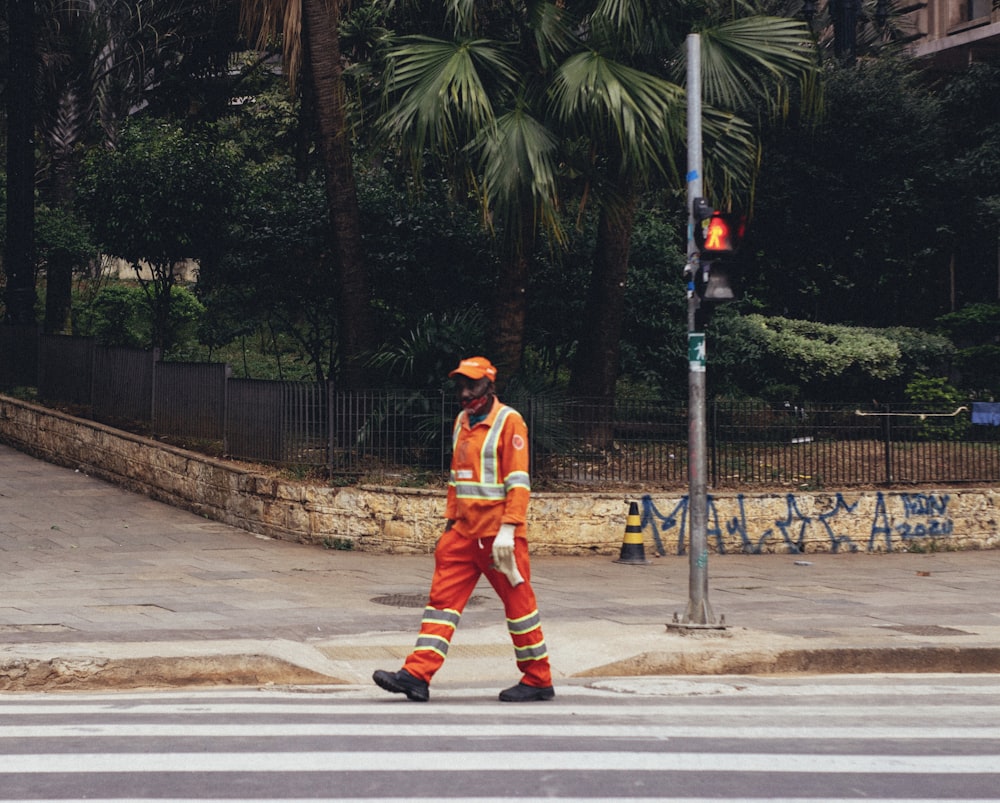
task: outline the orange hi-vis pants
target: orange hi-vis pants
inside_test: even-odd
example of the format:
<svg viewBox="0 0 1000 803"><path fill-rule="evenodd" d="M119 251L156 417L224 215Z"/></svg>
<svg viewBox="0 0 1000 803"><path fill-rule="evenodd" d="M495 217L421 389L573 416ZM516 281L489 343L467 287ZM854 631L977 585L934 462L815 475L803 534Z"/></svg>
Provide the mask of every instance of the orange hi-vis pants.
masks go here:
<svg viewBox="0 0 1000 803"><path fill-rule="evenodd" d="M492 538L471 539L449 530L442 535L435 550L435 569L428 601L415 647L405 661L403 668L416 677L429 683L443 663L463 611L481 575L485 575L503 602L518 669L523 673L522 682L530 686L547 687L552 685L551 672L535 597L531 584L527 540L522 537L515 538L515 560L525 581L513 588L505 575L492 568Z"/></svg>

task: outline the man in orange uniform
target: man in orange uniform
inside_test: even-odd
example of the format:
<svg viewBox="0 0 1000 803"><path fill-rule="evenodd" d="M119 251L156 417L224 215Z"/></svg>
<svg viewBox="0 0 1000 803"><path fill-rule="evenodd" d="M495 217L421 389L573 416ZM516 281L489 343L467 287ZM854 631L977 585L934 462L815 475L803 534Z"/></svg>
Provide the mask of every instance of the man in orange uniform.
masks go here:
<svg viewBox="0 0 1000 803"><path fill-rule="evenodd" d="M526 531L526 512L530 494L529 455L526 424L519 413L495 397L496 368L484 357L475 357L463 360L449 376L455 378L463 411L457 416L453 431L453 452L447 498L445 531L436 545L433 579L416 646L397 673L378 669L372 676L376 684L390 692L404 694L412 701L428 701L430 679L442 665L463 610L478 581L484 573L502 601L522 681L500 693L499 700L509 703L552 699L554 695L550 667L531 581Z"/></svg>

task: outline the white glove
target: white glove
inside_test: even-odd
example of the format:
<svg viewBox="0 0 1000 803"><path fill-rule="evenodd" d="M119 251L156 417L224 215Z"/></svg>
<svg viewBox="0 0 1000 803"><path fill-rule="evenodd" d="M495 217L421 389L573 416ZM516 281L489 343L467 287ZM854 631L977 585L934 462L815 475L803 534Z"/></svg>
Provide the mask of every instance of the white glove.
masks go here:
<svg viewBox="0 0 1000 803"><path fill-rule="evenodd" d="M525 580L518 570L514 554L514 524L503 524L494 540L492 550L492 557L495 568L506 576L514 588Z"/></svg>

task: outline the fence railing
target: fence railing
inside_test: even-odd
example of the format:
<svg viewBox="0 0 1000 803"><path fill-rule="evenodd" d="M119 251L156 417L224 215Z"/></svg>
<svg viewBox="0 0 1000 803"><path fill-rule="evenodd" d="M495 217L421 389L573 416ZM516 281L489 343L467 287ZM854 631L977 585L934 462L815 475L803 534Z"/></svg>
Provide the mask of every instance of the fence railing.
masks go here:
<svg viewBox="0 0 1000 803"><path fill-rule="evenodd" d="M404 481L415 472L445 476L449 462L451 425L459 409L453 393L394 390L339 392L329 384L232 378L228 365L213 363L170 363L157 360L153 352L103 347L87 337L39 336L36 369L19 375L36 376L40 400L73 406L74 411L118 427L166 438L184 438L187 444L236 459L302 469L321 469L340 478ZM969 411L823 404L773 407L758 403L710 402L707 407L709 485L719 490L761 485L819 489L871 485L942 484L1000 481L1000 427L972 424ZM675 404L621 400L614 404L552 395L505 398L526 417L532 444L532 472L535 483L570 483L583 488L617 485L675 488L688 484L687 410Z"/></svg>

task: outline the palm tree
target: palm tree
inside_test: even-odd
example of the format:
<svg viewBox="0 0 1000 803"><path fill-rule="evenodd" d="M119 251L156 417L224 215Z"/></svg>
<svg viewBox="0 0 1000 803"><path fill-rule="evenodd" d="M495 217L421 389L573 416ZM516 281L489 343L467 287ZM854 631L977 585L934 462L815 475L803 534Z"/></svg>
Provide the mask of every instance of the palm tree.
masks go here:
<svg viewBox="0 0 1000 803"><path fill-rule="evenodd" d="M703 0L529 0L508 4L469 0L447 2L445 37L402 36L390 53L386 86L391 102L381 124L417 163L429 149L462 166L480 196L485 218L505 235L505 259L493 319L494 358L509 373L519 368L523 345L528 260L541 225L561 242L559 165L567 158L567 145L588 155L581 171L590 177L583 198L595 198L601 210L594 270L573 382L576 390L613 399L629 244L639 192L649 175L680 181L677 158L682 153L685 93L667 72L680 58L678 29L691 26L692 15L703 14ZM782 78L811 66L809 31L799 22L758 17L752 35L739 36L739 26L720 36L708 62L719 99L737 95L729 79L749 82L760 70ZM714 173L722 187L749 183L757 150L747 125L733 115L708 110L705 132L716 141ZM712 54L733 58L732 71L716 70ZM774 34L762 44L755 39L768 30Z"/></svg>
<svg viewBox="0 0 1000 803"><path fill-rule="evenodd" d="M278 36L282 36L286 74L293 90L300 79L311 88L318 130L318 147L324 165L326 193L334 245L334 259L338 277L338 333L339 377L346 387L362 387L365 383L367 359L375 352L375 334L370 305L370 292L361 234L356 185L352 166L338 30L340 15L339 0L243 0L241 24L244 30L256 34L261 45Z"/></svg>
<svg viewBox="0 0 1000 803"><path fill-rule="evenodd" d="M557 209L558 137L547 118L544 100L553 57L564 52L573 40L571 12L548 0L529 0L521 5L460 0L427 11L437 10L446 37L436 38L422 34L401 37L388 53L387 94L391 102L380 122L384 134L408 155L418 176L427 151L436 155L479 196L485 222L501 235L503 261L491 318L491 356L504 380L515 374L521 365L527 304L528 265L539 226L545 226L559 240L562 235ZM484 36L492 29L511 34L505 39Z"/></svg>
<svg viewBox="0 0 1000 803"><path fill-rule="evenodd" d="M630 99L643 97L648 74L635 68L684 76L684 49L672 43L683 43L693 24L687 13L673 18L643 0L606 0L598 4L588 18L590 51L584 65L568 64L560 77L559 116L572 130L581 130L602 156L599 173L603 188L590 287L571 377L571 393L598 399L591 441L603 445L611 435L602 424L613 404L619 369L619 349L632 226L639 195L648 177L658 173L684 187L670 155L677 153L678 135L665 144L652 124L634 125ZM714 188L713 198L718 205L732 205L735 194L749 195L758 150L749 125L731 112L779 103L787 91L787 82L805 78L816 64L807 27L797 21L760 15L750 3L742 5L743 18L724 19L733 6L709 1L697 9L700 16L705 112L707 188ZM676 132L686 116L686 98L680 85L675 84L663 107L644 109L643 122L665 115L668 132ZM676 11L693 7L682 2L672 5ZM663 69L648 54L657 54Z"/></svg>

